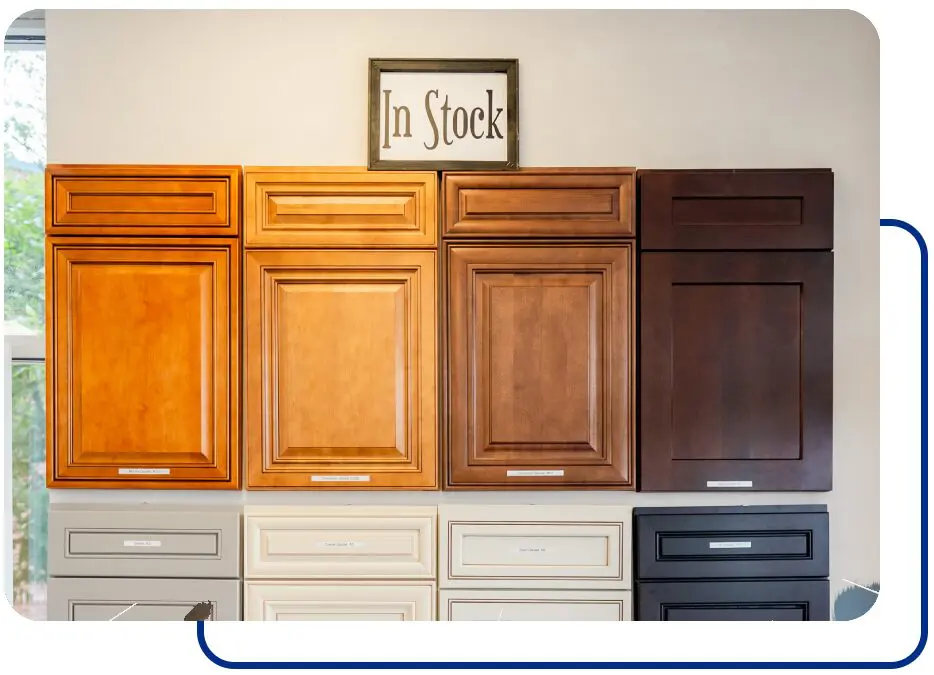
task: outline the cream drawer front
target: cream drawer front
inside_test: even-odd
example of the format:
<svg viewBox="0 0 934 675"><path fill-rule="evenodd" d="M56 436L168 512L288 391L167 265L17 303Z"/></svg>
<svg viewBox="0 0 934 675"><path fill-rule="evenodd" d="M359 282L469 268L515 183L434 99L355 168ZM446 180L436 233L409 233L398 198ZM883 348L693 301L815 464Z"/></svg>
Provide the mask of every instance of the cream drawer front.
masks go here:
<svg viewBox="0 0 934 675"><path fill-rule="evenodd" d="M244 593L244 620L251 621L434 621L434 584L416 584L390 585L375 583L350 584L321 582L293 583L271 582L246 582Z"/></svg>
<svg viewBox="0 0 934 675"><path fill-rule="evenodd" d="M441 587L446 588L508 588L631 589L631 509L627 507L554 507L550 506L518 507L449 507L441 506Z"/></svg>
<svg viewBox="0 0 934 675"><path fill-rule="evenodd" d="M50 578L48 585L48 619L56 621L181 621L195 605L201 602L210 602L213 607L212 620L240 621L241 586L238 580L144 579L71 578Z"/></svg>
<svg viewBox="0 0 934 675"><path fill-rule="evenodd" d="M223 511L128 507L110 505L106 507L90 506L53 505L49 515L48 538L48 563L50 576L240 578L240 514L238 510Z"/></svg>
<svg viewBox="0 0 934 675"><path fill-rule="evenodd" d="M339 508L290 511L281 507L272 512L253 507L245 515L245 576L252 579L269 578L324 578L331 579L396 578L435 579L436 508L395 508L375 509Z"/></svg>
<svg viewBox="0 0 934 675"><path fill-rule="evenodd" d="M486 591L456 590L452 591L441 591L439 603L439 620L444 621L631 621L631 591Z"/></svg>

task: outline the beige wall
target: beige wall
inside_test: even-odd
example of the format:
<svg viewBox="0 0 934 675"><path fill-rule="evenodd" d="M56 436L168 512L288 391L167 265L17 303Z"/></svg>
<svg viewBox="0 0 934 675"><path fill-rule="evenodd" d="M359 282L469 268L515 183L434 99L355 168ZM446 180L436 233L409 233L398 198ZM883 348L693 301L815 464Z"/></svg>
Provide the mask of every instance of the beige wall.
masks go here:
<svg viewBox="0 0 934 675"><path fill-rule="evenodd" d="M161 500L338 503L350 501L428 503L445 501L670 504L829 502L832 526L832 574L838 587L841 577L868 583L879 575L879 38L863 16L848 12L374 12L176 12L48 10L49 162L365 165L368 57L517 57L520 63L521 166L754 167L830 167L836 171L835 488L833 494L649 495L623 493L347 494L225 494L56 491L53 500Z"/></svg>

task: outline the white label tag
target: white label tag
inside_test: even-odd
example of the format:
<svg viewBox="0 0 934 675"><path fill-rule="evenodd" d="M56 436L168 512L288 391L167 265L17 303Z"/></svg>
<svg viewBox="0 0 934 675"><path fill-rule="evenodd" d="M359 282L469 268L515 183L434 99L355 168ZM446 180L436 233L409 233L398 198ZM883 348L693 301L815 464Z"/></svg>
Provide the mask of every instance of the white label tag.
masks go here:
<svg viewBox="0 0 934 675"><path fill-rule="evenodd" d="M157 540L126 540L122 543L124 547L161 547L161 541Z"/></svg>
<svg viewBox="0 0 934 675"><path fill-rule="evenodd" d="M170 475L170 469L166 468L121 468L117 470L119 475Z"/></svg>
<svg viewBox="0 0 934 675"><path fill-rule="evenodd" d="M735 481L707 481L705 485L709 488L737 488L744 487L749 488L753 487L753 481L748 481L737 480Z"/></svg>
<svg viewBox="0 0 934 675"><path fill-rule="evenodd" d="M322 542L318 545L324 548L359 548L364 546L364 544L360 542L352 541L329 541L327 542Z"/></svg>
<svg viewBox="0 0 934 675"><path fill-rule="evenodd" d="M352 476L312 476L311 478L312 482L370 482L370 476L366 475L359 475L355 476L351 475Z"/></svg>
<svg viewBox="0 0 934 675"><path fill-rule="evenodd" d="M521 547L517 550L522 553L545 553L547 548L543 547Z"/></svg>
<svg viewBox="0 0 934 675"><path fill-rule="evenodd" d="M709 549L742 549L751 548L751 541L722 541L720 542L709 542Z"/></svg>
<svg viewBox="0 0 934 675"><path fill-rule="evenodd" d="M564 476L564 470L507 470L506 475L509 477L560 477Z"/></svg>

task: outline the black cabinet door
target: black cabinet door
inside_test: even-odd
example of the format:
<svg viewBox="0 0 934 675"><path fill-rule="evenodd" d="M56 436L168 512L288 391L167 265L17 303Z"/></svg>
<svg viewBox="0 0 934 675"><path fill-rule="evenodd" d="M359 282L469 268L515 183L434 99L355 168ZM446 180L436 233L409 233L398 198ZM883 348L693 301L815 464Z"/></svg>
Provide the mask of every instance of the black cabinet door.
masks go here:
<svg viewBox="0 0 934 675"><path fill-rule="evenodd" d="M828 621L830 616L829 580L782 580L775 581L644 582L637 582L636 621Z"/></svg>

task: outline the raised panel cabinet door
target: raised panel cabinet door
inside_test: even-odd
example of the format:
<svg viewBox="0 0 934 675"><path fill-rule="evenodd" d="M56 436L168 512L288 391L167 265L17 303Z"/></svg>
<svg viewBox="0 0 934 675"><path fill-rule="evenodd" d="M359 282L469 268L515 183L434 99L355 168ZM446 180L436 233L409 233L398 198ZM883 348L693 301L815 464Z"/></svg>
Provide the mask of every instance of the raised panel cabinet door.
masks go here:
<svg viewBox="0 0 934 675"><path fill-rule="evenodd" d="M438 180L436 172L383 172L351 167L247 167L245 177L244 247L300 248L344 247L419 248L435 247L438 238L437 187Z"/></svg>
<svg viewBox="0 0 934 675"><path fill-rule="evenodd" d="M46 233L50 235L119 236L196 236L237 237L240 227L241 168L236 166L133 165L49 165L46 171Z"/></svg>
<svg viewBox="0 0 934 675"><path fill-rule="evenodd" d="M492 244L447 246L447 371L446 487L450 489L632 489L634 485L634 244L564 246Z"/></svg>
<svg viewBox="0 0 934 675"><path fill-rule="evenodd" d="M442 590L439 594L439 621L630 621L632 616L630 591L569 591L557 590L537 591L525 590L515 591L493 590Z"/></svg>
<svg viewBox="0 0 934 675"><path fill-rule="evenodd" d="M351 584L336 582L307 582L247 581L244 585L244 621L434 621L436 588L430 583L393 584L384 582L364 582Z"/></svg>
<svg viewBox="0 0 934 675"><path fill-rule="evenodd" d="M806 580L663 582L639 582L636 586L637 596L636 621L830 621L830 597L829 580Z"/></svg>
<svg viewBox="0 0 934 675"><path fill-rule="evenodd" d="M47 482L49 487L207 489L239 489L239 301L239 255L236 240L62 238L47 238L47 347L48 353Z"/></svg>
<svg viewBox="0 0 934 675"><path fill-rule="evenodd" d="M640 491L829 491L832 487L833 381L833 254L829 252L644 253L641 258L641 360Z"/></svg>
<svg viewBox="0 0 934 675"><path fill-rule="evenodd" d="M247 251L245 284L246 438L249 489L437 489L437 330L436 251Z"/></svg>

